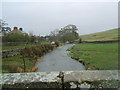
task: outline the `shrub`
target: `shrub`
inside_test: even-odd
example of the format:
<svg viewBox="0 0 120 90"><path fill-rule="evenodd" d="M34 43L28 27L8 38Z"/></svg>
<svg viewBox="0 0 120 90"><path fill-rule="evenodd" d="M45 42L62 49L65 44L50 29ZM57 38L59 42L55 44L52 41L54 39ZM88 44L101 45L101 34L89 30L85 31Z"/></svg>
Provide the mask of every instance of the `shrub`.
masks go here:
<svg viewBox="0 0 120 90"><path fill-rule="evenodd" d="M36 60L37 62L38 57L43 55L48 52L50 51L48 50L53 50L54 46L50 44L46 44L42 45L31 47L24 48L21 52L21 54L24 64L24 73L26 71L25 58L28 58L33 61L33 64L35 64ZM36 68L32 69L32 71L36 70L38 68L34 67Z"/></svg>
<svg viewBox="0 0 120 90"><path fill-rule="evenodd" d="M58 47L59 46L59 42L55 42L56 47Z"/></svg>
<svg viewBox="0 0 120 90"><path fill-rule="evenodd" d="M2 38L3 40L3 42L26 42L30 41L30 39L28 35L26 34L9 34L7 35Z"/></svg>

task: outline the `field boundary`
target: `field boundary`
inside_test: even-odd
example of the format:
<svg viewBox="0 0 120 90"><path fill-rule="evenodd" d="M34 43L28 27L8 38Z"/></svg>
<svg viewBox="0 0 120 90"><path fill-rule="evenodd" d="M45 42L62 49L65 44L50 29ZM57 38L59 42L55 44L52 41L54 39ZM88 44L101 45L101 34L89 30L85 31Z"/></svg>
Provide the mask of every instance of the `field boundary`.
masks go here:
<svg viewBox="0 0 120 90"><path fill-rule="evenodd" d="M82 41L82 43L113 43L120 42L120 40L108 40L104 41Z"/></svg>

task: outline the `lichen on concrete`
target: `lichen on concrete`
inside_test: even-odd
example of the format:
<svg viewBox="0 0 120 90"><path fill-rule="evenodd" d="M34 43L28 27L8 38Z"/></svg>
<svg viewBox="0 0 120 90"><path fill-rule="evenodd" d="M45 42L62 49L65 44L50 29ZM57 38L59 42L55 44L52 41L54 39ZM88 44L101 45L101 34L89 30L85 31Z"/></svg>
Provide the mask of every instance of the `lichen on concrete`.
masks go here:
<svg viewBox="0 0 120 90"><path fill-rule="evenodd" d="M4 74L0 74L0 75L2 78L2 80L0 80L0 84L2 84L4 88L36 88L115 88L119 87L118 83L119 83L118 75L118 71L116 70L111 70L113 71L108 70L100 71L90 71L86 70L88 71L63 71L62 73L62 77L59 76L61 76L61 72L41 72L25 73L14 73Z"/></svg>
<svg viewBox="0 0 120 90"><path fill-rule="evenodd" d="M86 70L88 71L76 71L64 72L64 83L67 83L66 85L69 85L65 87L71 86L69 87L72 88L76 88L74 87L81 88L117 88L118 86L118 71L116 70L101 70L103 71L96 70L92 70L94 71L88 70L90 71ZM68 84L68 82L69 82L71 83Z"/></svg>
<svg viewBox="0 0 120 90"><path fill-rule="evenodd" d="M13 84L14 83L23 83L26 82L24 83L38 82L56 82L60 81L60 78L56 77L59 75L59 72L48 72L50 73L42 72L37 72L33 73L16 73L2 74L2 79L1 84L5 84L9 83Z"/></svg>

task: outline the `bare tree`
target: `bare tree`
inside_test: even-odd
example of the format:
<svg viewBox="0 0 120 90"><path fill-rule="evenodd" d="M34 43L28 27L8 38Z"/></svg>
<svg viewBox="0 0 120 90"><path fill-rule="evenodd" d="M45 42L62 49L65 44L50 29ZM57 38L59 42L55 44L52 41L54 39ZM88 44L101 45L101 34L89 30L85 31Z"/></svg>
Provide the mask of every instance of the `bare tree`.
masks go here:
<svg viewBox="0 0 120 90"><path fill-rule="evenodd" d="M8 25L6 22L1 19L0 20L0 29L2 32L2 27Z"/></svg>
<svg viewBox="0 0 120 90"><path fill-rule="evenodd" d="M0 20L0 32L3 36L7 34L6 33L10 32L11 30L11 28L7 26L8 24L4 21L1 19Z"/></svg>
<svg viewBox="0 0 120 90"><path fill-rule="evenodd" d="M50 32L51 40L52 41L58 41L58 37L59 31L60 30L56 29L55 30Z"/></svg>

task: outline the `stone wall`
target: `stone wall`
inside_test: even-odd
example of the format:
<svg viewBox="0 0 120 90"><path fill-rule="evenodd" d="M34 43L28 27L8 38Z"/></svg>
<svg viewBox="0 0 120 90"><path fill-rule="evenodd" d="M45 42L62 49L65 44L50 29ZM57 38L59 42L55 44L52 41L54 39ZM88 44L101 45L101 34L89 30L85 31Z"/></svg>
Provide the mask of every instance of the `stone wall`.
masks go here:
<svg viewBox="0 0 120 90"><path fill-rule="evenodd" d="M19 55L21 50L24 50L22 49L18 49L20 48L17 49L5 50L2 51L2 58L5 58L13 56Z"/></svg>
<svg viewBox="0 0 120 90"><path fill-rule="evenodd" d="M117 70L109 71L111 70L97 71L90 71L86 70L88 71L75 71L51 72L44 72L26 73L17 73L1 74L2 76L1 83L2 87L4 90L7 89L22 88L20 89L39 88L43 89L45 88L52 89L50 88L57 89L55 88L59 89L64 90L64 89L73 88L73 89L78 88L76 89L85 88L89 89L94 88L119 88L118 83L119 81L118 76L118 72Z"/></svg>
<svg viewBox="0 0 120 90"><path fill-rule="evenodd" d="M120 40L108 40L104 41L82 41L82 43L115 43L120 42Z"/></svg>
<svg viewBox="0 0 120 90"><path fill-rule="evenodd" d="M2 42L2 46L14 46L21 45L25 45L27 43L25 42ZM32 44L34 43L29 43Z"/></svg>

